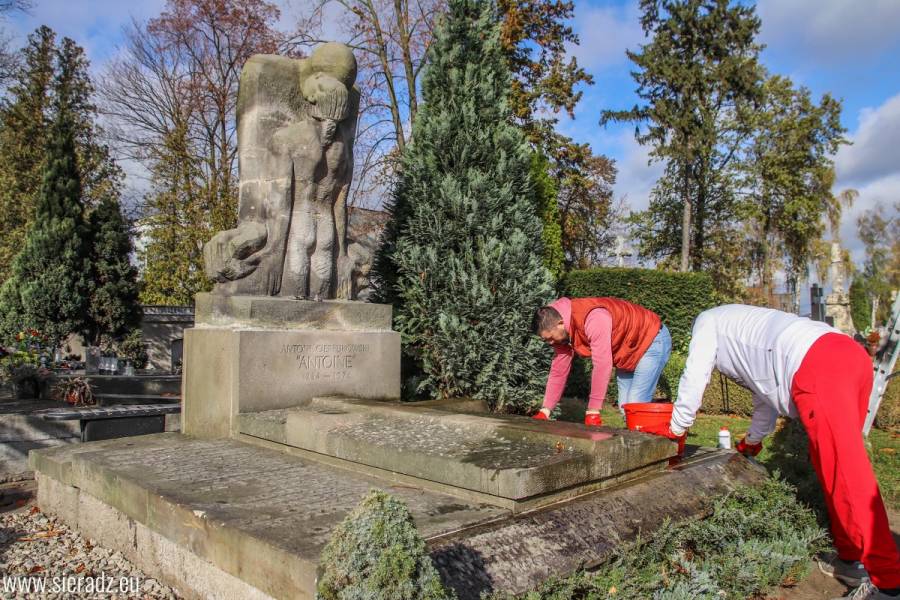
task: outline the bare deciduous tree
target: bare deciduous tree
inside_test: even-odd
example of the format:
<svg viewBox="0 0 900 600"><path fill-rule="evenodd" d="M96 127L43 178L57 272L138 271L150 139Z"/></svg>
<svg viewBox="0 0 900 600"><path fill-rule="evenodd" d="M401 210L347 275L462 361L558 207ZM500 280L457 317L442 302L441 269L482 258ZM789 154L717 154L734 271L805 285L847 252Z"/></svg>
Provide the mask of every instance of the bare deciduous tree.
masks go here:
<svg viewBox="0 0 900 600"><path fill-rule="evenodd" d="M216 227L232 226L236 192L237 154L235 112L240 71L245 61L253 54L275 51L281 39L273 27L280 14L275 6L263 0L169 0L164 13L146 23L133 23L126 34L126 54L111 63L99 86L103 110L110 121L110 132L124 156L138 161L150 168L167 153L166 139L182 126L186 127L192 155L197 159L210 218Z"/></svg>
<svg viewBox="0 0 900 600"><path fill-rule="evenodd" d="M19 67L19 54L9 48L13 38L2 28L0 28L0 86L5 87L13 77L17 68ZM0 19L4 19L10 14L16 12L27 12L33 4L31 0L0 0Z"/></svg>
<svg viewBox="0 0 900 600"><path fill-rule="evenodd" d="M313 0L302 9L297 22L296 31L286 44L287 48L306 52L329 36L347 44L354 50L359 66L357 85L361 94L360 119L355 147L355 174L352 200L355 205L376 205L393 171L392 166L409 139L420 101L418 83L431 40L435 18L444 10L444 0Z"/></svg>

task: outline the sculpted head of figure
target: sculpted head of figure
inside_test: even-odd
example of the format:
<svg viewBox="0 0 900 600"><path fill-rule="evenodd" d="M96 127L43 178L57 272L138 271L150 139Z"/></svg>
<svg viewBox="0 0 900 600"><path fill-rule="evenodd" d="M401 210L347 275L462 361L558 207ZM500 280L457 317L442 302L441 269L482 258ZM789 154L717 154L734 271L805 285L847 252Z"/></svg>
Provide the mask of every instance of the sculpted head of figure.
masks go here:
<svg viewBox="0 0 900 600"><path fill-rule="evenodd" d="M349 91L339 80L325 73L317 72L306 79L301 86L307 114L313 118L321 124L323 137L326 144L330 144L333 140L337 124L348 116L349 108Z"/></svg>
<svg viewBox="0 0 900 600"><path fill-rule="evenodd" d="M319 72L326 73L343 84L345 88L349 89L353 87L357 73L357 63L351 50L343 44L335 42L328 42L317 47L308 59L311 72L315 73Z"/></svg>

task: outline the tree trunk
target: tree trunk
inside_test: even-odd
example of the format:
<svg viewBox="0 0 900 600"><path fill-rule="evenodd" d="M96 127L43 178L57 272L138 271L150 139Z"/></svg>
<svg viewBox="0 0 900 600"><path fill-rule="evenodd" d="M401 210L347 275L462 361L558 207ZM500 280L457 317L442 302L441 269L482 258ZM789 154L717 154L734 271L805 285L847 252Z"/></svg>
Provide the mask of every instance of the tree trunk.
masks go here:
<svg viewBox="0 0 900 600"><path fill-rule="evenodd" d="M705 244L705 210L709 192L707 184L705 166L701 166L700 175L694 178L697 182L696 195L696 199L693 205L692 224L693 232L693 241L690 249L691 259L691 270L696 271L702 270L703 264L703 251Z"/></svg>
<svg viewBox="0 0 900 600"><path fill-rule="evenodd" d="M403 65L405 74L408 94L408 101L409 121L411 125L414 122L417 111L417 99L416 80L414 67L410 45L410 37L411 33L410 28L408 10L408 3L404 0L395 0L394 2L399 39Z"/></svg>
<svg viewBox="0 0 900 600"><path fill-rule="evenodd" d="M771 294L771 290L772 272L770 258L771 250L769 240L771 225L771 219L768 210L765 216L763 227L761 245L761 285L764 301L768 304Z"/></svg>
<svg viewBox="0 0 900 600"><path fill-rule="evenodd" d="M681 252L680 271L686 273L689 269L690 246L691 236L692 210L688 181L688 168L683 165L682 200L683 205L682 226L682 239Z"/></svg>

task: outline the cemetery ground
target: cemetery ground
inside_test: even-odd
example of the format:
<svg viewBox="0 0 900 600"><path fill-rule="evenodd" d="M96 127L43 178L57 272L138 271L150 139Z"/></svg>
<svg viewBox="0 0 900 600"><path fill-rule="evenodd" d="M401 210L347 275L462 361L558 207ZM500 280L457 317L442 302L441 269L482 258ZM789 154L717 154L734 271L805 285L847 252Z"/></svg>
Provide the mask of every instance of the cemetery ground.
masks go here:
<svg viewBox="0 0 900 600"><path fill-rule="evenodd" d="M0 570L6 575L31 575L47 577L69 575L85 577L89 574L134 577L141 580L138 594L125 594L117 597L162 598L178 597L176 591L146 576L120 555L95 544L53 517L39 512L34 503L35 482L28 480L0 485ZM871 458L889 511L889 516L895 536L900 535L900 433L873 429L869 437ZM801 498L815 488L814 475L799 451L794 456L776 447L784 441L777 434L768 438L758 460L768 467L781 469L786 479L798 487ZM791 600L815 600L839 596L846 592L846 588L836 581L822 574L811 564L803 580L790 586L778 588L769 593L765 598ZM698 446L716 446L719 429L727 426L735 440L740 439L750 425L749 417L700 414L690 433L687 444ZM614 427L624 427L624 419L613 405L603 408L603 422ZM581 402L569 401L563 403L564 410L561 419L579 421ZM55 597L51 595L18 595L0 591L0 597Z"/></svg>

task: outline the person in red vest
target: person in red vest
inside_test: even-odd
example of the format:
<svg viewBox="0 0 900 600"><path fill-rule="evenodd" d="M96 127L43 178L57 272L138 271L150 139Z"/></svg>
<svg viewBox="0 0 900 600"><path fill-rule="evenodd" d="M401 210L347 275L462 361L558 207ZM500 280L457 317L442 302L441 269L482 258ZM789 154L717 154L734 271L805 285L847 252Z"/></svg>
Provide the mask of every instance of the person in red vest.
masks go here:
<svg viewBox="0 0 900 600"><path fill-rule="evenodd" d="M555 356L550 368L542 408L532 418L546 421L561 398L570 370L574 354L591 359L593 367L589 400L584 423L589 426L602 426L600 413L613 367L616 369L620 411L627 403L652 401L658 379L669 357L671 349L670 333L657 314L643 307L624 300L608 297L574 298L562 297L551 304L540 308L535 312L532 325L533 332L554 348Z"/></svg>

